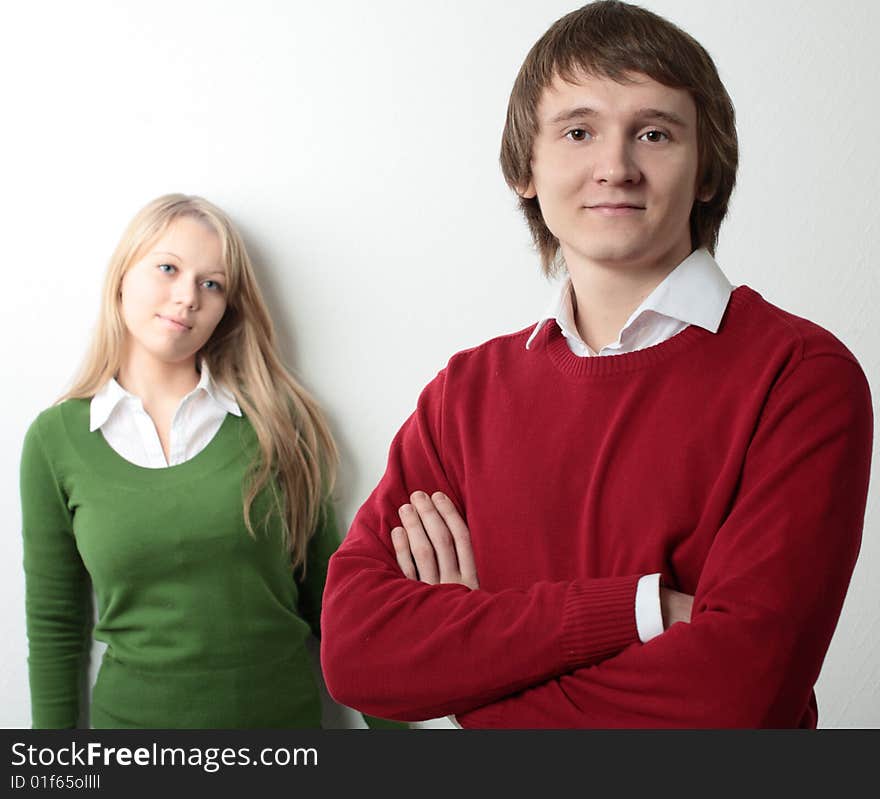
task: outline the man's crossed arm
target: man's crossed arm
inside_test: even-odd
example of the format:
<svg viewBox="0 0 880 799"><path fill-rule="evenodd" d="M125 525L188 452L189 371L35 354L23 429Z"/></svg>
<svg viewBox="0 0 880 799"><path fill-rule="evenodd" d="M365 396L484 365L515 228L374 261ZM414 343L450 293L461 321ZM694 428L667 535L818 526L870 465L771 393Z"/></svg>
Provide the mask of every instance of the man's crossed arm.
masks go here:
<svg viewBox="0 0 880 799"><path fill-rule="evenodd" d="M401 525L391 529L391 537L399 567L408 579L420 581L430 585L443 584L461 584L473 590L480 588L469 528L452 501L439 490L430 495L421 490L410 495L410 501L398 510ZM694 596L661 585L659 597L664 630L676 622L690 623Z"/></svg>

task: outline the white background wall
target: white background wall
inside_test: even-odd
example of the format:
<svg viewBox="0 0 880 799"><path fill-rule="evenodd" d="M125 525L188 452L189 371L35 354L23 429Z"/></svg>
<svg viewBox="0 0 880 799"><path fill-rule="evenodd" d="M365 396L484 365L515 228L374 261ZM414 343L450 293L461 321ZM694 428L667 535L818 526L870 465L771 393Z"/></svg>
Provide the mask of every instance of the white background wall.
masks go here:
<svg viewBox="0 0 880 799"><path fill-rule="evenodd" d="M4 294L0 319L4 404L0 441L0 512L7 523L0 539L0 727L29 726L17 465L25 427L65 388L90 336L106 262L128 218L148 200L168 190L202 194L228 210L245 233L290 362L327 408L344 457L337 505L345 525L382 474L388 444L424 386L453 352L534 321L550 294L497 164L499 138L511 83L530 45L554 20L577 6L570 0L458 0L444 3L344 0L323 4L274 0L60 2L5 3L0 14L0 226ZM723 229L717 258L734 284L748 283L771 301L833 330L860 359L876 394L880 393L878 214L880 115L876 82L880 5L860 0L742 0L736 3L647 0L643 4L684 27L710 50L737 108L742 164L730 215ZM880 548L874 474L860 560L818 688L822 727L880 727ZM356 723L330 709L330 724Z"/></svg>

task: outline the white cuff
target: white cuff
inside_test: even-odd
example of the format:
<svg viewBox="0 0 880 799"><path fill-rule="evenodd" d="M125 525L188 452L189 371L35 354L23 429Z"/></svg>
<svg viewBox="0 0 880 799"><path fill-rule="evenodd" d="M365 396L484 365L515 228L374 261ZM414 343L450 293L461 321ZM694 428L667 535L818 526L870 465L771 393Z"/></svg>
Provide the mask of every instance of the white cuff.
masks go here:
<svg viewBox="0 0 880 799"><path fill-rule="evenodd" d="M645 643L664 632L660 602L659 585L660 573L643 576L638 580L635 604L635 611L637 630L641 642Z"/></svg>

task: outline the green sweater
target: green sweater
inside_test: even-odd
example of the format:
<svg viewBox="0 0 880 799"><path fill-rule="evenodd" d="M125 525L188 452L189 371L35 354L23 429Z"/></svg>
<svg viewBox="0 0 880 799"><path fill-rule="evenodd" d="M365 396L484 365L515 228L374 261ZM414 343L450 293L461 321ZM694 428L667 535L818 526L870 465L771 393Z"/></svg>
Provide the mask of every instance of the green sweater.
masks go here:
<svg viewBox="0 0 880 799"><path fill-rule="evenodd" d="M89 432L89 400L69 400L42 413L26 434L21 465L21 484L29 664L33 727L76 727L92 624L92 586L98 605L93 637L108 644L92 694L91 721L93 727L180 728L319 727L321 718L320 698L305 643L311 632L319 636L321 598L328 559L338 544L335 520L328 502L322 525L310 541L305 578L294 580L277 513L266 527L261 523L269 500L265 493L254 503L254 538L246 530L242 510L242 483L258 443L249 421L229 414L210 444L188 462L162 469L140 468L115 453L99 431Z"/></svg>

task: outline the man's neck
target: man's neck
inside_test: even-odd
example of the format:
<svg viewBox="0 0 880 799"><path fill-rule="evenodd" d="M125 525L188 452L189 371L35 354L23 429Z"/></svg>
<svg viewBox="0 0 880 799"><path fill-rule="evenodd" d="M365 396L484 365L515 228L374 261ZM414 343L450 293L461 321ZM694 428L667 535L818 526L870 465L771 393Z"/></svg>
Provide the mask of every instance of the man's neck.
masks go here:
<svg viewBox="0 0 880 799"><path fill-rule="evenodd" d="M661 262L648 265L605 264L566 257L572 285L572 299L575 323L581 339L596 353L609 344L617 340L621 330L631 315L653 291L687 256L676 253Z"/></svg>

